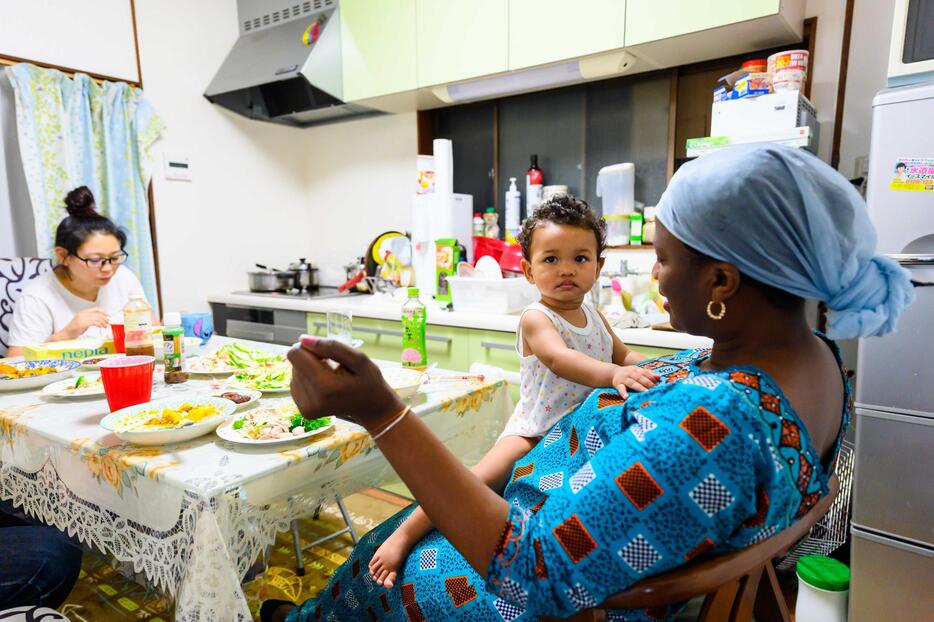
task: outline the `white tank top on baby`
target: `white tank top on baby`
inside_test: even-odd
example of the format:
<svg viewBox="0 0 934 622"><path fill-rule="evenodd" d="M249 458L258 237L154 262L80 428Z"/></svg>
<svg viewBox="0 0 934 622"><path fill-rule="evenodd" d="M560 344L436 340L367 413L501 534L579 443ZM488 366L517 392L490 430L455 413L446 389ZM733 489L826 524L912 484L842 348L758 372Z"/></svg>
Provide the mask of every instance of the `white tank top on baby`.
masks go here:
<svg viewBox="0 0 934 622"><path fill-rule="evenodd" d="M520 317L520 327L517 333L516 349L520 359L520 399L500 438L511 435L530 437L541 437L570 410L585 399L593 389L557 376L534 355L524 356ZM588 304L581 305L588 323L583 328L575 326L541 303L533 303L523 311L523 315L531 310L540 311L550 318L556 330L568 347L602 362L612 362L613 340L599 314Z"/></svg>

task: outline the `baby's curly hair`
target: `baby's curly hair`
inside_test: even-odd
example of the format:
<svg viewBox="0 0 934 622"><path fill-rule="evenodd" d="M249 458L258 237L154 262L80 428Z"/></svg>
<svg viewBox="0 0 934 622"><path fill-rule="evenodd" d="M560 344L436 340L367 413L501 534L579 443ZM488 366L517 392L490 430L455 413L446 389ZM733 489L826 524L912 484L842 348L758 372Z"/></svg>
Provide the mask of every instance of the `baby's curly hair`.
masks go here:
<svg viewBox="0 0 934 622"><path fill-rule="evenodd" d="M596 238L598 258L606 248L606 224L604 220L596 215L585 201L570 195L558 195L542 203L525 222L518 237L524 257L527 261L531 260L530 254L533 232L541 223L550 223L575 226L592 230Z"/></svg>

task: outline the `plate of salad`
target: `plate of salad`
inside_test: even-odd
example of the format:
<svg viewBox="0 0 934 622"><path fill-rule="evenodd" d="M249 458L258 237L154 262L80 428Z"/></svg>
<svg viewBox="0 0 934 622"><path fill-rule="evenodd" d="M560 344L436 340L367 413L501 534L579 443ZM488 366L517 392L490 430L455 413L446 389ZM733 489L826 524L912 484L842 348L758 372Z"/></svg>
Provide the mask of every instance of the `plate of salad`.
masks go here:
<svg viewBox="0 0 934 622"><path fill-rule="evenodd" d="M266 393L289 392L292 376L292 366L287 360L274 364L242 370L234 374L227 379L227 386L238 388L257 390Z"/></svg>
<svg viewBox="0 0 934 622"><path fill-rule="evenodd" d="M238 342L223 345L212 354L194 357L187 360L186 364L188 373L209 375L234 373L246 369L271 367L284 362L284 357L280 355L255 349Z"/></svg>
<svg viewBox="0 0 934 622"><path fill-rule="evenodd" d="M238 443L254 445L265 445L296 441L323 433L333 427L332 417L312 419L304 418L294 403L289 400L276 404L258 407L228 421L217 428L216 433L222 439Z"/></svg>
<svg viewBox="0 0 934 622"><path fill-rule="evenodd" d="M88 373L49 384L44 387L41 392L45 396L61 398L99 398L105 394L104 388L100 373Z"/></svg>

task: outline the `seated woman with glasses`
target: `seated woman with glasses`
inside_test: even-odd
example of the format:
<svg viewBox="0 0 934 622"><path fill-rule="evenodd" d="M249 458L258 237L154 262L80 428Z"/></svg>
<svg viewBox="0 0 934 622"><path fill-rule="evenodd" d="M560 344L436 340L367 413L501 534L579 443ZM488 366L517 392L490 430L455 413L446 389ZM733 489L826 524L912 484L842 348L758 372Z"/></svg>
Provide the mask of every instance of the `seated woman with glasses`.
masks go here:
<svg viewBox="0 0 934 622"><path fill-rule="evenodd" d="M127 235L113 221L97 212L93 195L87 187L83 186L70 191L65 200L68 213L56 230L55 249L57 264L54 269L32 280L24 289L15 305L11 327L9 356L21 355L26 345L86 337L110 337L109 317L120 314L133 290L143 290L140 281L129 269L121 266L128 256L125 250Z"/></svg>

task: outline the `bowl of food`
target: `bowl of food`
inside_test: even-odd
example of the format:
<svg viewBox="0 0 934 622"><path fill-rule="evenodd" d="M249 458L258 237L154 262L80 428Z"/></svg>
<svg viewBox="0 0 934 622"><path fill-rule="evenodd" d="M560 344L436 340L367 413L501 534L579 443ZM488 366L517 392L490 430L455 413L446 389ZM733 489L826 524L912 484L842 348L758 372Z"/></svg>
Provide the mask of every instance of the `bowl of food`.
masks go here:
<svg viewBox="0 0 934 622"><path fill-rule="evenodd" d="M255 408L239 417L235 417L221 425L216 431L219 438L238 443L252 445L264 445L295 441L319 434L333 427L332 419L328 417L313 419L304 418L292 400L283 400L278 403Z"/></svg>
<svg viewBox="0 0 934 622"><path fill-rule="evenodd" d="M48 384L41 391L42 395L49 397L64 398L102 398L105 394L104 387L100 373L88 373L84 374L79 374L67 379Z"/></svg>
<svg viewBox="0 0 934 622"><path fill-rule="evenodd" d="M235 411L236 405L230 400L208 396L187 395L156 400L118 410L104 417L99 423L103 428L113 433L120 439L131 443L143 445L158 445L182 442L212 432L229 415Z"/></svg>
<svg viewBox="0 0 934 622"><path fill-rule="evenodd" d="M211 390L205 394L209 396L228 400L232 402L236 405L236 412L244 410L252 405L261 398L262 394L260 391L251 389L239 389L221 388L223 389Z"/></svg>
<svg viewBox="0 0 934 622"><path fill-rule="evenodd" d="M380 367L384 379L397 393L403 399L411 397L416 394L419 388L426 378L427 374L421 371L402 367Z"/></svg>
<svg viewBox="0 0 934 622"><path fill-rule="evenodd" d="M43 359L31 361L22 361L10 363L0 363L0 392L7 391L15 391L39 388L56 381L62 380L71 375L73 371L81 366L81 362L52 359Z"/></svg>

